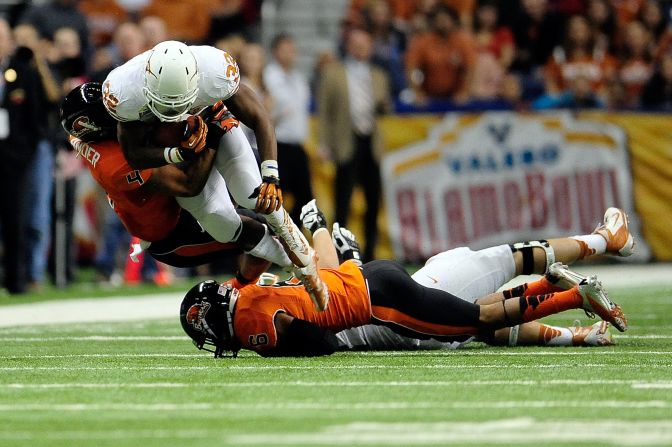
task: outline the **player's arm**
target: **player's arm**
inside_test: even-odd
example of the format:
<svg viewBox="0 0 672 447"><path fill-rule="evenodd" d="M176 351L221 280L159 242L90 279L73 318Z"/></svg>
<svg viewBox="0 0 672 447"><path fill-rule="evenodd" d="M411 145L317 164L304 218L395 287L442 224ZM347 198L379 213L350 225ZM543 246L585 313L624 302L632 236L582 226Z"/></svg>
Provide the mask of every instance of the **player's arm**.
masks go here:
<svg viewBox="0 0 672 447"><path fill-rule="evenodd" d="M336 351L338 347L338 341L335 335L332 331L322 328L310 322L293 317L282 312L276 314L274 321L278 336L278 341L275 348L265 351L259 353L265 357L281 356L316 356L329 355Z"/></svg>
<svg viewBox="0 0 672 447"><path fill-rule="evenodd" d="M192 197L198 195L202 190L206 183L215 159L216 151L212 149L207 149L194 159L177 165L168 165L153 169L152 175L146 183L146 187L151 188L172 196L183 197Z"/></svg>
<svg viewBox="0 0 672 447"><path fill-rule="evenodd" d="M206 148L217 148L219 140L225 131L214 123L206 122L201 116L189 116L184 122L171 124L164 123L165 126L174 126L173 130L162 136L153 131L152 125L139 121L119 122L118 127L117 137L125 157L131 167L135 169L143 169L154 168L177 163L193 159ZM158 141L159 138L165 138L171 141Z"/></svg>
<svg viewBox="0 0 672 447"><path fill-rule="evenodd" d="M261 167L262 183L249 198L257 197L256 211L265 214L279 210L283 203L277 160L277 143L273 125L263 105L252 90L244 84L240 84L239 88L236 93L223 102L234 116L253 130L256 136L259 153L262 160Z"/></svg>

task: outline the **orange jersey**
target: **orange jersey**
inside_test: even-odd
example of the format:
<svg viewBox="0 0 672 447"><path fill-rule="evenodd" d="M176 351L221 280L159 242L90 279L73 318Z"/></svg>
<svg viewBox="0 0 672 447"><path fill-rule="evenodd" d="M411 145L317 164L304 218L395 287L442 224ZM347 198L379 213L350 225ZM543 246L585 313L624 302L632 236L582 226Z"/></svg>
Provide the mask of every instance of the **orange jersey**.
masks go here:
<svg viewBox="0 0 672 447"><path fill-rule="evenodd" d="M142 187L152 174L152 169L138 170L131 168L124 156L120 146L116 141L110 141L87 143L71 136L69 140L75 151L88 163L85 163L94 179L106 191L112 207L127 229L132 235L151 242L163 239L175 228L180 214L180 208L174 197Z"/></svg>
<svg viewBox="0 0 672 447"><path fill-rule="evenodd" d="M242 288L234 309L234 333L244 348L256 351L262 351L274 348L277 343L277 335L274 323L274 317L279 312L284 312L289 315L312 323L335 332L369 323L371 319L371 307L366 282L359 267L353 262L347 260L336 269L320 269L320 276L329 288L329 306L324 312L318 312L302 284L296 281L283 281L270 286L250 285Z"/></svg>

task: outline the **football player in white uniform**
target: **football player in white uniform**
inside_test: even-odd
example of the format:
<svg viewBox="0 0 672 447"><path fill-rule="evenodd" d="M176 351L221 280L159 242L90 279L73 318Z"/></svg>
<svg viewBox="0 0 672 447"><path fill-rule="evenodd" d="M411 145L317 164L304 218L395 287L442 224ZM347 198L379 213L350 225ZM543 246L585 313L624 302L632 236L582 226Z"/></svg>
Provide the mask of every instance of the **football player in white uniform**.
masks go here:
<svg viewBox="0 0 672 447"><path fill-rule="evenodd" d="M136 169L156 167L197 156L206 146L218 148L215 167L200 195L180 201L180 205L191 213L215 239L221 242L236 241L245 233L241 220L229 197L229 192L238 205L264 214L274 232L284 243L288 255L296 267L294 272L303 280L318 310L326 308L329 294L317 273L315 253L283 208L277 162L277 149L273 126L253 91L241 83L237 63L229 54L211 46L188 46L180 42L166 41L135 57L111 72L103 83L103 99L108 112L119 121L119 141L130 165ZM227 109L238 119L254 130L262 160L260 174L253 151L240 128L227 129L226 133L217 132L208 116L221 116ZM159 147L148 130L156 121L177 123L186 122L184 137L172 147Z"/></svg>
<svg viewBox="0 0 672 447"><path fill-rule="evenodd" d="M520 274L547 274L538 281L525 284L504 292L509 297L549 293L555 288L566 289L589 279L569 270L566 265L591 255L608 253L623 256L629 256L634 246L634 240L629 232L625 212L616 208L609 208L605 214L603 223L593 234L543 241L534 241L498 246L476 251L463 247L442 252L431 258L411 278L424 286L447 291L462 299L473 302L496 291L504 284ZM534 321L495 331L494 338L484 341L492 345L589 346L613 345L613 341L606 322L601 321L589 326L556 327ZM337 333L340 349L371 350L427 349L453 349L472 341L447 343L431 339L423 340L401 336L385 326L366 325ZM339 255L344 259L359 259L359 247L352 232L334 223L332 238ZM301 215L303 226L313 233L318 229L326 227L326 221L313 200L303 207Z"/></svg>

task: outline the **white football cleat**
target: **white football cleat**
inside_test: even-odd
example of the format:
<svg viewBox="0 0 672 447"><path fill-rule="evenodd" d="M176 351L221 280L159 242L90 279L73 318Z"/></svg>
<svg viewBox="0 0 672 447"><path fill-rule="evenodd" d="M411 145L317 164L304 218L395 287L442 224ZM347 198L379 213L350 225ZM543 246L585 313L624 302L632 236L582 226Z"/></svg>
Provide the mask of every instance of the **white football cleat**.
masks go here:
<svg viewBox="0 0 672 447"><path fill-rule="evenodd" d="M579 320L575 320L574 325L568 328L573 336L572 342L574 346L611 346L615 344L611 333L609 330L609 323L605 321L599 321L590 326L581 326Z"/></svg>
<svg viewBox="0 0 672 447"><path fill-rule="evenodd" d="M627 320L621 308L610 300L596 276L590 276L577 287L580 294L583 298L583 303L582 307L590 318L594 318L595 314L599 315L603 320L609 322L621 332L627 331Z"/></svg>
<svg viewBox="0 0 672 447"><path fill-rule="evenodd" d="M586 278L585 276L570 270L568 266L560 262L556 262L549 266L545 275L546 279L554 285L563 289L568 290L582 283Z"/></svg>
<svg viewBox="0 0 672 447"><path fill-rule="evenodd" d="M614 207L610 207L605 211L603 223L594 230L592 234L598 234L605 238L607 245L606 252L624 257L631 256L635 243L628 227L628 215L622 210Z"/></svg>
<svg viewBox="0 0 672 447"><path fill-rule="evenodd" d="M305 288L318 311L323 311L327 308L329 300L329 291L327 285L322 280L319 275L317 265L317 255L315 251L311 249L313 262L311 262L307 267L294 267L294 273L302 282Z"/></svg>

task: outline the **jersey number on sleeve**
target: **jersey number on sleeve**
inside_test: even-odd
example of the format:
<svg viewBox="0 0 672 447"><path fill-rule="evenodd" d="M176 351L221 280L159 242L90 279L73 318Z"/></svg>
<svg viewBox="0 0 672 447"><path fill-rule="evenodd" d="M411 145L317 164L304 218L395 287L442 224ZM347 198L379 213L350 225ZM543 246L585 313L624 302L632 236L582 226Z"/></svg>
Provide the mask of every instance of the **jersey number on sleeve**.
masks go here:
<svg viewBox="0 0 672 447"><path fill-rule="evenodd" d="M144 184L144 180L141 175L139 170L135 170L126 175L126 179L129 184L131 184L134 182L138 182L140 186Z"/></svg>
<svg viewBox="0 0 672 447"><path fill-rule="evenodd" d="M255 346L264 345L268 343L268 338L267 334L263 333L262 333L254 335L250 335L248 339L250 346Z"/></svg>

